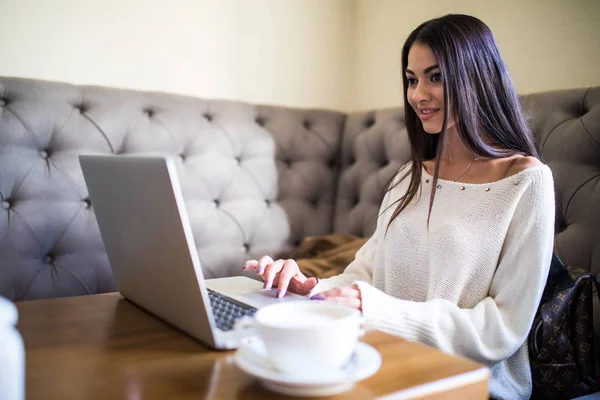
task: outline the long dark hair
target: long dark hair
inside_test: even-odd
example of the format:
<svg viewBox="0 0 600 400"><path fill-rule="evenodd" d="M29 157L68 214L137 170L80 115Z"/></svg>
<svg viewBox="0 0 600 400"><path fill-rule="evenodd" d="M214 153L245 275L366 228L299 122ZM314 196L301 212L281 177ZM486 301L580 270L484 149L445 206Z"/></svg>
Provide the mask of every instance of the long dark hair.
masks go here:
<svg viewBox="0 0 600 400"><path fill-rule="evenodd" d="M407 193L396 201L397 205L387 227L404 210L417 194L421 185L423 160L436 159L429 209L428 224L438 180L440 162L444 147L449 115L453 115L460 138L468 149L479 157L498 158L519 154L540 158L532 135L524 117L518 96L491 31L481 20L467 15L451 14L424 22L409 35L402 49L402 74L404 90L404 106L405 118L411 149L412 163ZM433 135L426 133L419 118L409 104L407 95L408 83L404 72L407 68L409 51L414 43L428 45L435 57L441 71L444 93L444 118L441 133ZM387 189L393 189L399 182Z"/></svg>

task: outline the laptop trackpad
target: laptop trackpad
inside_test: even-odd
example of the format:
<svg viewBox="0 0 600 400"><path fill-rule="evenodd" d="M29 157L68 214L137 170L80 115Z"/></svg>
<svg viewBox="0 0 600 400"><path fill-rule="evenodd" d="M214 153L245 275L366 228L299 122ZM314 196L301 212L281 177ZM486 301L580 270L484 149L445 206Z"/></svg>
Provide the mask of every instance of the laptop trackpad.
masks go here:
<svg viewBox="0 0 600 400"><path fill-rule="evenodd" d="M262 289L262 290L239 294L230 296L234 298L250 305L254 307L259 308L272 304L281 302L292 301L298 301L307 300L307 297L287 292L283 298L279 299L276 297L277 293L277 289Z"/></svg>
<svg viewBox="0 0 600 400"><path fill-rule="evenodd" d="M257 308L260 308L270 304L293 300L307 300L307 297L287 292L284 297L280 299L276 298L277 289L262 289L263 282L241 276L232 277L209 279L204 281L207 287L222 293L235 299Z"/></svg>

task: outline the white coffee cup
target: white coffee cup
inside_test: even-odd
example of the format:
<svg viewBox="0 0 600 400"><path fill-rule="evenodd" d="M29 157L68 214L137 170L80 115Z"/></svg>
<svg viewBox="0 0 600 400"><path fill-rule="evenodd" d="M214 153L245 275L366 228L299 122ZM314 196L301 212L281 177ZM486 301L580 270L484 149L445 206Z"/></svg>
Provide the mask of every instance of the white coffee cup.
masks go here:
<svg viewBox="0 0 600 400"><path fill-rule="evenodd" d="M316 374L339 368L348 360L355 349L357 342L363 331L362 327L363 319L359 311L339 304L325 301L297 301L270 305L257 311L253 318L245 318L236 324L236 329L243 330L254 329L264 343L268 357L274 366L279 370L287 373Z"/></svg>

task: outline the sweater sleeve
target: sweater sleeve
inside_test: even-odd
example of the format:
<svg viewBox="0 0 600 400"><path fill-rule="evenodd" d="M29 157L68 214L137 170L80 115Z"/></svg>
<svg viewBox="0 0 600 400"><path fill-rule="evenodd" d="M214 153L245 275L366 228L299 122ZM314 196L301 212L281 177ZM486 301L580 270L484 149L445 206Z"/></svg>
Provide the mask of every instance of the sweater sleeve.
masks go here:
<svg viewBox="0 0 600 400"><path fill-rule="evenodd" d="M426 343L448 353L459 354L483 363L490 364L503 360L515 353L526 340L546 282L553 249L554 227L554 188L550 169L546 167L532 181L517 204L507 232L496 271L491 283L488 296L471 309L461 309L454 303L441 299L434 299L423 302L415 302L394 298L375 288L365 281L357 282L361 291L363 312L367 326L400 336L410 340Z"/></svg>

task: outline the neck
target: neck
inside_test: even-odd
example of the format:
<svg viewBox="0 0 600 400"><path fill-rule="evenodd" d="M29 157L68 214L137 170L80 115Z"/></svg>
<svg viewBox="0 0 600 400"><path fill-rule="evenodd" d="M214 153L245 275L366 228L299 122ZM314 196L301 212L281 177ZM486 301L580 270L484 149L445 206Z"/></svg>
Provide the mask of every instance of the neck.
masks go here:
<svg viewBox="0 0 600 400"><path fill-rule="evenodd" d="M461 139L455 127L447 131L445 148L441 158L441 163L449 166L462 165L472 162L477 156L472 151L467 148Z"/></svg>

